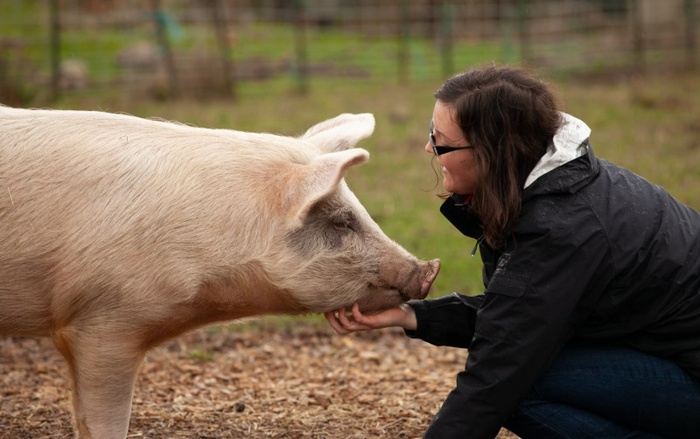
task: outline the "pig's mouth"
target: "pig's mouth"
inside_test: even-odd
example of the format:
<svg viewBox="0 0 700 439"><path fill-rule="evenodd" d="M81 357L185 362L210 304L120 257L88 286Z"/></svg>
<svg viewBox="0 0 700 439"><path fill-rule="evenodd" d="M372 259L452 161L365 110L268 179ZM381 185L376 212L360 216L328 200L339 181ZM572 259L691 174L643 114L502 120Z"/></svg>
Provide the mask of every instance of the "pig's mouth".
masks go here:
<svg viewBox="0 0 700 439"><path fill-rule="evenodd" d="M402 302L406 302L412 299L420 299L424 298L422 291L417 295L415 294L412 295L405 292L402 288L380 283L369 283L369 288L373 290L377 291L387 297L398 297Z"/></svg>
<svg viewBox="0 0 700 439"><path fill-rule="evenodd" d="M361 312L377 312L396 307L412 299L421 299L425 297L420 293L416 294L411 294L400 288L387 285L368 284L369 290L371 294L358 302L359 307Z"/></svg>
<svg viewBox="0 0 700 439"><path fill-rule="evenodd" d="M396 290L402 302L406 302L412 299L412 298L400 290ZM423 298L422 296L421 299Z"/></svg>

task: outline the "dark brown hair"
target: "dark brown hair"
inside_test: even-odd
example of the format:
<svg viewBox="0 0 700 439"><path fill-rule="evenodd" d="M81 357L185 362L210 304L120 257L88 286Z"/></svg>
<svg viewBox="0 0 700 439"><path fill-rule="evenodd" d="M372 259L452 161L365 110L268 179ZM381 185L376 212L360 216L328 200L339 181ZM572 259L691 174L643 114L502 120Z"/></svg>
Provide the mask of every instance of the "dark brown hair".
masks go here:
<svg viewBox="0 0 700 439"><path fill-rule="evenodd" d="M494 248L502 247L520 212L522 192L526 179L536 164L546 151L548 144L562 123L555 96L542 81L522 69L507 67L489 67L466 71L450 78L435 92L434 97L441 102L454 108L457 120L466 140L474 146L475 164L477 172L477 184L470 204L483 223L483 237L487 244Z"/></svg>

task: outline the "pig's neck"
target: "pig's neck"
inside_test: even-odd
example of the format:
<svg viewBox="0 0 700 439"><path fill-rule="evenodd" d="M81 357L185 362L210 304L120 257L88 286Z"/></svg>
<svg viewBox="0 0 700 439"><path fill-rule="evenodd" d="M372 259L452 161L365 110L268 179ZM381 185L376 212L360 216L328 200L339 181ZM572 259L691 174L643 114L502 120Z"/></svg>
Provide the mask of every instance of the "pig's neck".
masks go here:
<svg viewBox="0 0 700 439"><path fill-rule="evenodd" d="M143 335L144 345L154 345L193 329L217 322L237 320L243 318L265 315L294 314L301 314L308 311L292 300L287 292L281 290L258 276L248 274L242 275L236 275L232 277L223 277L204 282L198 292L189 300L169 306L154 325L150 325Z"/></svg>

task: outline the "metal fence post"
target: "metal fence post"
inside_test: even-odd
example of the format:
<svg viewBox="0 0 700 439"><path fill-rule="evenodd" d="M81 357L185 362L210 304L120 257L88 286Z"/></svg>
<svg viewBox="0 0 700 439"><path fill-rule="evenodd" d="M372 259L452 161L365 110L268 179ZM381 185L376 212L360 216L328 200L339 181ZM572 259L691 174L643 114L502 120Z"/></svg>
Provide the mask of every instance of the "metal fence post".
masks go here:
<svg viewBox="0 0 700 439"><path fill-rule="evenodd" d="M212 3L212 11L217 37L220 53L223 69L223 83L226 95L230 97L235 97L236 93L234 88L235 84L233 63L230 57L230 47L227 32L226 20L224 12L224 8L220 0L214 0Z"/></svg>
<svg viewBox="0 0 700 439"><path fill-rule="evenodd" d="M525 65L530 57L530 53L527 16L528 0L518 0L517 5L517 10L516 12L517 20L518 38L520 43L521 59Z"/></svg>
<svg viewBox="0 0 700 439"><path fill-rule="evenodd" d="M410 66L411 62L410 55L410 26L407 0L400 0L399 5L399 18L398 29L399 37L397 55L397 67L398 79L400 84L407 84L409 80Z"/></svg>
<svg viewBox="0 0 700 439"><path fill-rule="evenodd" d="M452 74L454 69L452 52L453 42L452 24L453 6L451 3L441 2L440 15L440 36L441 46L442 68L442 75L446 78Z"/></svg>
<svg viewBox="0 0 700 439"><path fill-rule="evenodd" d="M306 33L306 23L307 21L305 0L293 0L294 12L295 46L296 67L294 73L297 85L297 91L303 94L308 93L309 85L309 75L307 42Z"/></svg>
<svg viewBox="0 0 700 439"><path fill-rule="evenodd" d="M50 16L50 52L51 74L51 99L56 100L60 95L61 71L60 65L61 63L61 42L60 9L59 0L49 0Z"/></svg>
<svg viewBox="0 0 700 439"><path fill-rule="evenodd" d="M631 25L633 46L634 64L640 70L644 70L645 66L644 51L645 53L644 30L642 8L638 0L628 0L628 9L631 13L631 18L632 22Z"/></svg>
<svg viewBox="0 0 700 439"><path fill-rule="evenodd" d="M163 53L167 72L169 87L170 96L177 97L179 90L177 78L177 73L170 43L167 33L166 24L166 19L165 12L161 9L161 0L152 0L151 3L153 12L153 16L156 26L156 37Z"/></svg>
<svg viewBox="0 0 700 439"><path fill-rule="evenodd" d="M684 0L685 20L685 41L686 67L693 70L696 66L696 54L697 50L695 29L696 23L695 4L694 0Z"/></svg>

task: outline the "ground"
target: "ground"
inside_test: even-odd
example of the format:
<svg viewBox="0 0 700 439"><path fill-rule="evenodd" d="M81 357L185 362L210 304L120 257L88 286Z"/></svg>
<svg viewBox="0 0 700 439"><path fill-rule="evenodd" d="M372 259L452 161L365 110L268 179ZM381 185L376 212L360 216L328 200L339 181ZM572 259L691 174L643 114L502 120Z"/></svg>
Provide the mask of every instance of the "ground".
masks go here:
<svg viewBox="0 0 700 439"><path fill-rule="evenodd" d="M135 391L129 438L362 438L419 438L453 385L455 375L463 366L467 351L450 348L439 348L405 337L401 331L385 330L340 337L318 321L300 319L285 323L271 322L250 323L240 326L202 329L173 340L150 352L141 370ZM0 337L0 438L72 438L69 389L65 364L48 339ZM498 438L516 438L503 429Z"/></svg>

